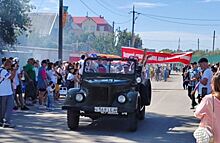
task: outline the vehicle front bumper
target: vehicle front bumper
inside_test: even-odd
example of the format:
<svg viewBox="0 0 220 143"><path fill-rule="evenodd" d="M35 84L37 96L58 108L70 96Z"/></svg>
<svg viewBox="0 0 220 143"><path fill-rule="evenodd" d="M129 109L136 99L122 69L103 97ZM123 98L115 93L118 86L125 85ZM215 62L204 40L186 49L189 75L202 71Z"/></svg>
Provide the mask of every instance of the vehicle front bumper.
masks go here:
<svg viewBox="0 0 220 143"><path fill-rule="evenodd" d="M130 107L126 107L120 106L121 107L115 106L104 106L107 107L116 107L118 108L117 113L118 114L112 114L97 112L93 111L95 110L95 107L105 107L103 106L71 106L66 105L62 106L62 109L65 110L69 110L69 109L71 110L80 111L80 114L92 114L107 115L126 115L130 113L134 113L136 109Z"/></svg>

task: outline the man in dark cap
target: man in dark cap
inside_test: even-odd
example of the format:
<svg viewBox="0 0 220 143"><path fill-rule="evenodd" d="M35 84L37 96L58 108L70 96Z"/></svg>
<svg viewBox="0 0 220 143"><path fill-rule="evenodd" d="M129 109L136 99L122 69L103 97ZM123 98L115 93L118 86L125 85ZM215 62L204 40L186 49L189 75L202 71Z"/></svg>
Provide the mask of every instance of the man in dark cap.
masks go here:
<svg viewBox="0 0 220 143"><path fill-rule="evenodd" d="M200 58L198 62L199 64L202 63L208 63L208 59L203 57L204 58Z"/></svg>
<svg viewBox="0 0 220 143"><path fill-rule="evenodd" d="M200 103L203 97L206 95L211 93L211 81L213 74L213 73L210 68L208 63L208 59L206 58L202 58L198 61L200 68L201 66L202 74L200 81L199 79L200 85L199 83L198 102Z"/></svg>

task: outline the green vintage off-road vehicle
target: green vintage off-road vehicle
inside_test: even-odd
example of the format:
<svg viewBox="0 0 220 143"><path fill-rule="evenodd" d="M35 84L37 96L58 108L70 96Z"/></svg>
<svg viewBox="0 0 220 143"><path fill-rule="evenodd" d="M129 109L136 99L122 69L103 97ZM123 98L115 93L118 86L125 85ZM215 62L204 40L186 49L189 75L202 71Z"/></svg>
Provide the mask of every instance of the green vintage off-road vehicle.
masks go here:
<svg viewBox="0 0 220 143"><path fill-rule="evenodd" d="M84 63L84 68L80 88L75 88L69 89L62 109L67 110L67 121L68 127L72 130L78 129L79 124L79 120L80 116L84 116L89 117L93 119L97 119L104 116L112 116L118 118L126 118L126 122L128 122L128 130L133 131L137 130L137 124L138 120L143 120L145 117L145 106L149 106L151 102L151 84L150 80L145 80L142 75L142 66L139 66L137 60L133 59L109 58L87 58Z"/></svg>

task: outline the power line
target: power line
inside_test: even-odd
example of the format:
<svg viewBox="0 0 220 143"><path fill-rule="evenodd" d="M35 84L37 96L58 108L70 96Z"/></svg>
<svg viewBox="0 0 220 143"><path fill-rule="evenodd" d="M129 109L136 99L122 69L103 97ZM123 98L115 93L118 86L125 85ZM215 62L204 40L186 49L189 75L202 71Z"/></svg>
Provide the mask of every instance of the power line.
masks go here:
<svg viewBox="0 0 220 143"><path fill-rule="evenodd" d="M211 27L216 26L220 26L220 24L211 24L213 25L209 24L200 24L190 23L180 22L168 20L154 17L150 16L147 16L141 13L140 14L148 18L156 20L161 21L172 23L180 24L184 25L197 26L204 26Z"/></svg>
<svg viewBox="0 0 220 143"><path fill-rule="evenodd" d="M98 16L101 16L98 14L91 8L85 3L81 0L80 1L81 3L93 13ZM129 20L121 22L115 22L115 24L124 24L130 22L131 20L129 18ZM109 24L110 22L110 20L106 19L108 22ZM97 0L95 1L99 2ZM103 5L103 7L104 7L104 6Z"/></svg>
<svg viewBox="0 0 220 143"><path fill-rule="evenodd" d="M81 0L79 1L93 13L98 16L101 16L98 14L85 3Z"/></svg>
<svg viewBox="0 0 220 143"><path fill-rule="evenodd" d="M106 4L105 5L112 7L118 6L122 4L117 2L120 2L118 0L114 0L114 2L112 1L104 0L102 1ZM117 11L119 11L118 9ZM110 3L109 4L109 2L110 2ZM121 12L121 11L120 10L120 12Z"/></svg>
<svg viewBox="0 0 220 143"><path fill-rule="evenodd" d="M95 1L101 6L109 11L109 12L118 16L121 16L124 17L128 15L124 15L120 13L118 13L114 11L106 6L101 2L98 0Z"/></svg>
<svg viewBox="0 0 220 143"><path fill-rule="evenodd" d="M220 19L200 19L186 18L175 17L165 16L150 14L142 13L142 15L145 15L155 17L163 18L172 19L178 20L193 21L220 21Z"/></svg>
<svg viewBox="0 0 220 143"><path fill-rule="evenodd" d="M144 39L144 40L152 42L156 42L161 43L161 42L166 43L175 43L178 41L176 40L158 40L148 39ZM192 45L197 45L196 42L197 41L189 40L182 40L181 39L182 43ZM200 44L201 47L206 47L211 48L209 45Z"/></svg>
<svg viewBox="0 0 220 143"><path fill-rule="evenodd" d="M118 25L122 24L126 24L131 22L131 19L129 19L129 20L121 22L115 22L115 24L120 24Z"/></svg>
<svg viewBox="0 0 220 143"><path fill-rule="evenodd" d="M118 22L112 21L115 23L113 24L121 25L129 23L131 20L126 20L128 21ZM111 23L111 20L105 18L105 20L109 23Z"/></svg>
<svg viewBox="0 0 220 143"><path fill-rule="evenodd" d="M147 39L143 39L145 40L155 42L165 42L172 43L176 43L176 41L172 40L157 40Z"/></svg>

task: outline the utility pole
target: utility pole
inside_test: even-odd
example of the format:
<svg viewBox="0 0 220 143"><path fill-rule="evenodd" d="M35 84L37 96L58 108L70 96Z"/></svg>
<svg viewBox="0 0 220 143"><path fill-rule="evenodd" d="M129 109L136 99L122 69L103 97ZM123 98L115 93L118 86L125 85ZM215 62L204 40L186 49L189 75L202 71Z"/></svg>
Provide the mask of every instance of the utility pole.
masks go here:
<svg viewBox="0 0 220 143"><path fill-rule="evenodd" d="M180 50L180 39L179 37L178 46L177 52L181 51Z"/></svg>
<svg viewBox="0 0 220 143"><path fill-rule="evenodd" d="M62 62L63 58L62 60L62 55L63 51L62 53L63 47L63 21L62 23L63 19L63 0L59 0L59 33L58 48L58 60Z"/></svg>
<svg viewBox="0 0 220 143"><path fill-rule="evenodd" d="M215 35L215 31L214 29L213 40L213 53L215 50L215 37L216 39Z"/></svg>
<svg viewBox="0 0 220 143"><path fill-rule="evenodd" d="M112 27L113 28L112 33L114 34L115 22L113 20Z"/></svg>
<svg viewBox="0 0 220 143"><path fill-rule="evenodd" d="M200 42L198 37L198 52L200 49Z"/></svg>
<svg viewBox="0 0 220 143"><path fill-rule="evenodd" d="M131 46L134 47L135 40L134 27L136 19L137 21L137 16L136 18L135 14L141 14L135 11L135 7L133 4L133 10L129 12L132 13L132 33L131 42Z"/></svg>
<svg viewBox="0 0 220 143"><path fill-rule="evenodd" d="M115 22L113 20L112 29L112 48L115 47L115 43L114 45L115 39L115 31L114 33L115 29L114 31L115 27Z"/></svg>
<svg viewBox="0 0 220 143"><path fill-rule="evenodd" d="M135 11L134 10L135 8L133 4L132 18L132 32L131 43L133 48L134 46L134 32L135 18Z"/></svg>

